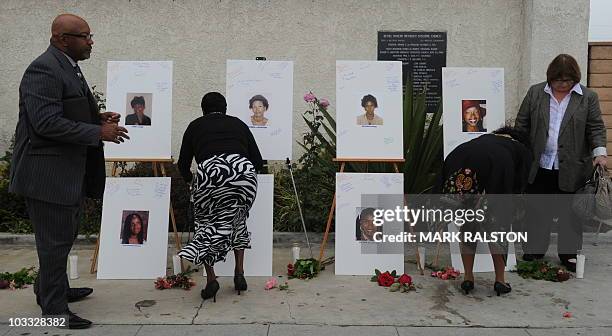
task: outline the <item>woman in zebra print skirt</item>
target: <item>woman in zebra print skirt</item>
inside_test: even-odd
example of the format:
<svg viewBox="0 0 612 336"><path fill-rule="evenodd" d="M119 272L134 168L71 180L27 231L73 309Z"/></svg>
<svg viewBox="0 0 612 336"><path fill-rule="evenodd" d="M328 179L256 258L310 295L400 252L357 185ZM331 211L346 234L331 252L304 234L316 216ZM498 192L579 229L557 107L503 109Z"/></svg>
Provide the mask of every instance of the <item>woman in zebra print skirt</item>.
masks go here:
<svg viewBox="0 0 612 336"><path fill-rule="evenodd" d="M177 254L183 258L197 265L204 265L207 273L207 284L201 293L203 299L213 298L216 302L216 294L219 288L214 269L214 264L225 260L228 253L233 249L235 257L235 269L234 284L238 294L247 289L243 266L244 262L244 248L250 248L250 239L246 224L248 213L255 199L257 187L257 171L261 169L263 164L262 158L254 138L247 125L238 118L226 115L226 100L220 93L212 92L203 96L201 104L203 115L190 123L183 137L178 164L179 169L185 181L192 184L191 199L194 208L195 234L193 240ZM190 169L194 156L197 164L197 171L194 177Z"/></svg>

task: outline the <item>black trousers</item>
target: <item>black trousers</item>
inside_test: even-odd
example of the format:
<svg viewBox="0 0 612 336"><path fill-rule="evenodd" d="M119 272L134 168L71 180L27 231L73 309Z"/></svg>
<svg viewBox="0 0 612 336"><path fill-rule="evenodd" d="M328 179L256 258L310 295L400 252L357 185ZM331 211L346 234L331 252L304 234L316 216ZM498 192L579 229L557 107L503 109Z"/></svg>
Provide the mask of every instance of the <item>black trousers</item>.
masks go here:
<svg viewBox="0 0 612 336"><path fill-rule="evenodd" d="M29 198L25 198L29 216L34 228L37 251L39 262L39 272L34 288L35 293L39 301L43 315L63 314L68 310L67 293L69 286L67 274L67 266L68 256L78 232L78 227L80 220L82 202L74 205L64 205L51 203Z"/></svg>
<svg viewBox="0 0 612 336"><path fill-rule="evenodd" d="M546 254L550 241L551 228L557 225L558 239L557 253L562 260L571 257L582 248L583 231L582 227L583 221L577 217L571 209L573 193L560 190L558 184L558 170L551 170L540 168L533 183L528 186L527 191L530 195L530 203L527 208L525 228L527 233L527 244L523 246L525 253L536 254Z"/></svg>

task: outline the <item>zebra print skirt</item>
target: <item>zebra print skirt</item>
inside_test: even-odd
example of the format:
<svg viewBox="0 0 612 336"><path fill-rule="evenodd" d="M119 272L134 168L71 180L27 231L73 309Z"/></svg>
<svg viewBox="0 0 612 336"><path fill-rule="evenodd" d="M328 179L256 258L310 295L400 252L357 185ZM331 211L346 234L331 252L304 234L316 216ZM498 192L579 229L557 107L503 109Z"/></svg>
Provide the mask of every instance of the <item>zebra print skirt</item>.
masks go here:
<svg viewBox="0 0 612 336"><path fill-rule="evenodd" d="M203 265L211 266L220 261L224 261L230 250L250 248L250 234L247 230L246 223L249 211L255 199L257 187L257 176L253 165L249 160L237 154L224 154L214 156L198 165L192 187L191 200L194 211L195 233L193 240L180 250L178 255L196 265Z"/></svg>

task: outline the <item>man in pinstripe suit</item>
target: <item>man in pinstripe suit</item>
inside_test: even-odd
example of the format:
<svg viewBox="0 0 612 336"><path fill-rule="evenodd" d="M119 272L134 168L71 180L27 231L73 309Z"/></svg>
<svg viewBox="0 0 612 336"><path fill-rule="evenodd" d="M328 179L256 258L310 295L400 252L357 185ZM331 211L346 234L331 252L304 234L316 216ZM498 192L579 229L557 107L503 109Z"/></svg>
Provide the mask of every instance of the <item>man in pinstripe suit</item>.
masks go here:
<svg viewBox="0 0 612 336"><path fill-rule="evenodd" d="M128 137L126 128L118 126L119 114L112 112L99 113L95 100L76 62L90 58L93 42L89 26L82 18L67 13L57 17L52 24L50 45L47 50L29 65L24 74L19 89L19 117L16 129L11 175L10 191L25 197L29 215L34 228L39 262L39 275L35 287L38 302L44 315L64 315L68 317L67 325L71 328L88 328L92 323L70 312L67 303L88 295L94 290L87 288L69 288L66 273L67 258L77 233L81 207L84 197L101 198L104 189L105 173L103 146L102 141L123 142Z"/></svg>

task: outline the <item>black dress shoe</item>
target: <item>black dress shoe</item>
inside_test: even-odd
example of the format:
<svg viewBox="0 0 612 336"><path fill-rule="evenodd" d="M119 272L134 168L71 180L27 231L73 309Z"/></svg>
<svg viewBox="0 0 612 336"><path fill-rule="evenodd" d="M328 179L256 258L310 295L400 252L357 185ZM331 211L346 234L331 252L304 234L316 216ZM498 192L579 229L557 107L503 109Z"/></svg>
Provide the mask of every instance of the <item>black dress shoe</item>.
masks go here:
<svg viewBox="0 0 612 336"><path fill-rule="evenodd" d="M85 329L91 327L92 323L92 322L86 319L84 319L69 311L68 312L68 328L71 329Z"/></svg>
<svg viewBox="0 0 612 336"><path fill-rule="evenodd" d="M86 288L70 288L68 289L67 300L69 302L73 302L78 301L86 297L92 293L93 293L93 289L85 287Z"/></svg>
<svg viewBox="0 0 612 336"><path fill-rule="evenodd" d="M576 272L576 264L575 259L576 261L577 255L575 254L558 254L560 260L562 265L566 267L570 272ZM574 259L574 262L571 262L570 259Z"/></svg>
<svg viewBox="0 0 612 336"><path fill-rule="evenodd" d="M69 302L73 302L78 301L93 293L93 289L91 288L70 288L68 289L67 300ZM36 297L36 301L39 306L41 305L40 302L40 298L37 294Z"/></svg>

